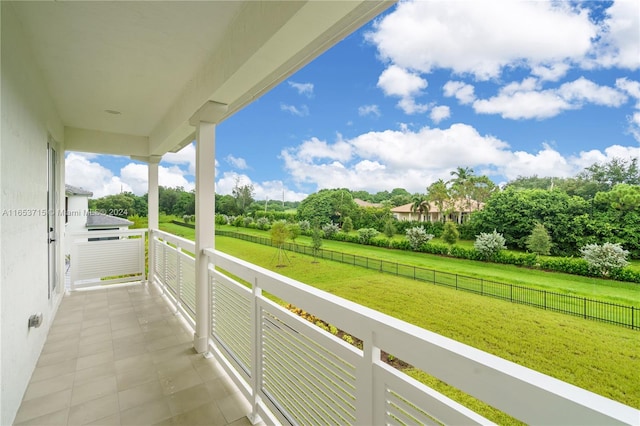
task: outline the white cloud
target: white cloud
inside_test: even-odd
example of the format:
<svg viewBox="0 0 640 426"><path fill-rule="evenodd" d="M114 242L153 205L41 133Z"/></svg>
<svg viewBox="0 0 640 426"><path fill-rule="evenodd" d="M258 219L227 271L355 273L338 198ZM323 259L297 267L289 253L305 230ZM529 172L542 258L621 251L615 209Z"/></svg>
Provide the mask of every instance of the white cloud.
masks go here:
<svg viewBox="0 0 640 426"><path fill-rule="evenodd" d="M598 43L595 47L596 51L594 65L606 67L612 67L616 66L632 70L636 70L640 68L640 37L639 33L640 23L640 2L633 0L617 0L606 11L607 16L600 29L600 39Z"/></svg>
<svg viewBox="0 0 640 426"><path fill-rule="evenodd" d="M564 63L556 63L554 64L542 64L533 66L531 70L531 74L537 77L541 80L546 81L556 81L565 75L570 68L568 64Z"/></svg>
<svg viewBox="0 0 640 426"><path fill-rule="evenodd" d="M255 193L254 199L259 200L282 200L284 191L284 201L300 201L307 197L307 193L298 192L290 189L284 185L282 181L277 180L260 182L253 182L250 177L244 174L240 174L233 172L225 172L222 176L216 183L216 192L223 195L231 195L237 181L242 185L253 185Z"/></svg>
<svg viewBox="0 0 640 426"><path fill-rule="evenodd" d="M378 80L377 86L382 89L386 96L395 96L401 98L397 105L406 113L409 114L420 113L427 110L428 106L415 103L415 98L421 95L423 90L428 86L428 82L417 74L408 71L395 65L392 65L383 71Z"/></svg>
<svg viewBox="0 0 640 426"><path fill-rule="evenodd" d="M640 110L640 82L638 81L629 80L626 78L621 78L616 80L616 87L621 90L625 92L630 96L636 100L635 108Z"/></svg>
<svg viewBox="0 0 640 426"><path fill-rule="evenodd" d="M288 82L288 83L290 87L294 88L300 95L304 95L310 98L311 97L313 96L314 86L314 84L310 83L299 83L291 81Z"/></svg>
<svg viewBox="0 0 640 426"><path fill-rule="evenodd" d="M539 90L539 81L533 78L528 78L520 82L513 82L503 87L496 96L486 99L479 99L473 102L473 107L476 112L482 114L500 114L503 118L514 119L542 119L555 116L567 110L580 109L586 103L614 107L620 106L627 100L627 96L618 90L605 86L600 86L580 76L577 80L565 83L554 89Z"/></svg>
<svg viewBox="0 0 640 426"><path fill-rule="evenodd" d="M424 192L428 185L440 178L448 180L452 170L459 166L467 166L499 178L513 179L521 175L571 176L594 162L618 157L627 158L640 155L640 148L613 146L603 152L595 150L579 153L573 156L564 156L546 143L537 152L513 151L506 142L489 135L481 135L474 127L464 124L453 124L447 129L441 129L425 127L415 131L406 128L396 131L369 132L347 140L339 139L334 143L321 142L323 152L341 151L350 152L350 156L309 155L307 150L302 148L308 141L297 147L284 149L281 154L286 169L297 183L316 185L318 189L348 186L350 189L376 192L382 189L405 188L411 192Z"/></svg>
<svg viewBox="0 0 640 426"><path fill-rule="evenodd" d="M65 183L85 189L89 191L93 192L93 198L99 198L106 195L115 194L125 191L130 193L133 189L126 183L121 180L119 176L115 176L109 169L96 162L90 161L89 157L92 159L99 158L94 155L88 156L78 153L70 152L66 154L65 167Z"/></svg>
<svg viewBox="0 0 640 426"><path fill-rule="evenodd" d="M189 175L195 175L195 144L191 143L176 153L166 153L163 157L161 162L165 163L183 165L187 165Z"/></svg>
<svg viewBox="0 0 640 426"><path fill-rule="evenodd" d="M448 81L443 87L443 92L445 97L450 97L454 96L462 104L470 104L475 100L474 87L461 81Z"/></svg>
<svg viewBox="0 0 640 426"><path fill-rule="evenodd" d="M450 117L450 108L447 106L437 106L433 108L432 109L430 115L431 120L435 123L440 123L441 121Z"/></svg>
<svg viewBox="0 0 640 426"><path fill-rule="evenodd" d="M248 166L245 159L240 157L235 157L232 155L228 155L225 159L226 161L234 167L238 169L243 170L248 168Z"/></svg>
<svg viewBox="0 0 640 426"><path fill-rule="evenodd" d="M314 137L309 140L303 142L296 150L296 156L306 161L313 161L317 159L327 159L343 161L348 161L351 157L352 153L352 149L350 145L340 139L336 143L329 145L326 141L322 141Z"/></svg>
<svg viewBox="0 0 640 426"><path fill-rule="evenodd" d="M358 110L358 114L361 116L373 115L380 118L381 114L378 105L372 104L370 105L364 105L359 107Z"/></svg>
<svg viewBox="0 0 640 426"><path fill-rule="evenodd" d="M373 31L366 35L367 39L375 44L382 58L402 68L428 73L437 68L450 69L459 74L471 74L482 80L498 77L504 67L512 65L523 65L531 67L545 66L552 67L567 60L574 62L580 60L590 51L598 27L589 20L588 12L563 2L485 1L464 2L460 1L406 1L398 3L397 9L376 23ZM550 74L560 73L560 67Z"/></svg>
<svg viewBox="0 0 640 426"><path fill-rule="evenodd" d="M131 187L133 193L137 195L141 195L148 192L148 166L145 164L129 163L120 170L120 179L125 183ZM184 175L184 171L177 166L167 167L160 165L158 168L158 182L160 186L175 188L180 187L187 191L192 191L195 187L194 182L187 180Z"/></svg>
<svg viewBox="0 0 640 426"><path fill-rule="evenodd" d="M302 117L304 116L308 116L309 114L309 110L307 106L303 105L299 108L293 105L289 105L282 103L280 106L281 110L289 112L294 115Z"/></svg>

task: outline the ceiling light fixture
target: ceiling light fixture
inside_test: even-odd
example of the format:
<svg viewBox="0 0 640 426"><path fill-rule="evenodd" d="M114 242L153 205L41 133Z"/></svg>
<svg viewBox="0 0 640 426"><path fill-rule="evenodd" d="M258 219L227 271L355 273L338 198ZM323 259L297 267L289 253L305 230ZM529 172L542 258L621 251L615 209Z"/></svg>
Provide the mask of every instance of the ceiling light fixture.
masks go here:
<svg viewBox="0 0 640 426"><path fill-rule="evenodd" d="M122 113L120 111L107 109L108 110L105 110L106 113L114 115L118 115Z"/></svg>

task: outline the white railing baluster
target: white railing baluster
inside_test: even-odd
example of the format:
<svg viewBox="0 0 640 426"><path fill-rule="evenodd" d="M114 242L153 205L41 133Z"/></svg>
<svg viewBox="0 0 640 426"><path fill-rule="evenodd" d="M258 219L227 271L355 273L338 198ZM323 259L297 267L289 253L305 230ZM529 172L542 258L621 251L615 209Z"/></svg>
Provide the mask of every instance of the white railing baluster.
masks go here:
<svg viewBox="0 0 640 426"><path fill-rule="evenodd" d="M251 320L252 324L251 337L252 346L251 355L251 382L252 410L249 418L252 424L258 424L261 420L259 413L259 406L261 401L260 394L262 386L262 362L263 354L261 309L259 304L259 300L262 296L262 291L259 285L257 276L253 282L252 293L252 301Z"/></svg>

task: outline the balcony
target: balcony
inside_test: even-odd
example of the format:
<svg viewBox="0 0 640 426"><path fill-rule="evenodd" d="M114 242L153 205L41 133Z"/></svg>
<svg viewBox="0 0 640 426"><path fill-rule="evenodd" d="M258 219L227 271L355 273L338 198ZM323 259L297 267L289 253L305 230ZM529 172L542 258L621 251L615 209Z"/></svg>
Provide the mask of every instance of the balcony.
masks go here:
<svg viewBox="0 0 640 426"><path fill-rule="evenodd" d="M131 285L101 285L97 290L73 291L63 300L16 420L16 424L156 424L330 424L491 424L488 420L380 361L381 351L391 351L395 356L527 423L560 424L638 424L640 411L318 290L223 253L206 249L209 298L206 304L206 316L210 330L207 354L197 354L193 349L193 331L201 317L196 277L195 243L158 230L149 231L150 259L149 281ZM351 345L294 314L273 301L274 297L310 312L363 340L362 350ZM102 264L112 264L115 272L119 263L112 261L121 251L103 247ZM132 244L127 231L118 239L107 242L125 247ZM74 240L75 245L94 244L97 250L105 241ZM88 269L72 262L71 267Z"/></svg>

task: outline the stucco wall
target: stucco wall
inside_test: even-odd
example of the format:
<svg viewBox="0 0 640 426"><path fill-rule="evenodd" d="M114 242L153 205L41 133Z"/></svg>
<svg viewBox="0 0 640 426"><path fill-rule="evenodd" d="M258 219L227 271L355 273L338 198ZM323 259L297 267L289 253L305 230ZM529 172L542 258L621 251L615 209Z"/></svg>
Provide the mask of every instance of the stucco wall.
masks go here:
<svg viewBox="0 0 640 426"><path fill-rule="evenodd" d="M48 298L47 187L47 141L49 137L57 140L60 190L64 181L63 168L63 127L56 113L22 30L10 3L1 2L1 91L0 201L0 328L1 343L0 356L0 424L7 425L12 423L42 348L52 320L62 295L60 291ZM28 317L34 312L42 312L45 317L41 328L27 328ZM16 210L45 211L46 212L19 216ZM62 208L64 191L58 190L58 201ZM58 262L61 271L63 259L60 254ZM64 288L64 283L59 281L58 289ZM59 229L64 223L58 217Z"/></svg>

